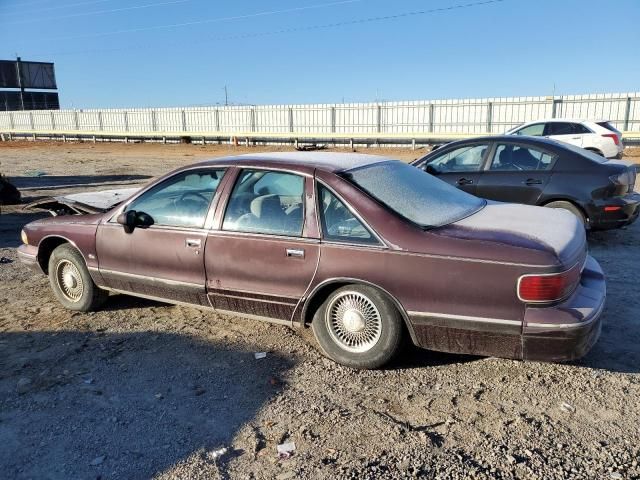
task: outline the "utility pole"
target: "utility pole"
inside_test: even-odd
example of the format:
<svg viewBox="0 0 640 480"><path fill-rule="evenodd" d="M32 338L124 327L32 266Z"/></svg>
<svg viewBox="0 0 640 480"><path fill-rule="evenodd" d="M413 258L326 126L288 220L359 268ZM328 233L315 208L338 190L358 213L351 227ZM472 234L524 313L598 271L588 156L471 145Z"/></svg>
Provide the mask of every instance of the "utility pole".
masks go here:
<svg viewBox="0 0 640 480"><path fill-rule="evenodd" d="M225 106L228 106L228 96L227 85L224 86L225 98Z"/></svg>
<svg viewBox="0 0 640 480"><path fill-rule="evenodd" d="M20 94L21 110L25 111L24 96L24 92L25 92L22 72L21 63L21 57L17 56L16 63L16 67L18 83L20 90Z"/></svg>

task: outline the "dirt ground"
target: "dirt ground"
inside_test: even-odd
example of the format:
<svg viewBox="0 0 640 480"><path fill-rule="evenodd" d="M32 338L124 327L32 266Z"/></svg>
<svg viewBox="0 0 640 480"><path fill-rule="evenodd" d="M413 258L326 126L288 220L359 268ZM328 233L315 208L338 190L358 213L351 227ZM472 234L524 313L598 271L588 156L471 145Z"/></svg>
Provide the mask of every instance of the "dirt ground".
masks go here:
<svg viewBox="0 0 640 480"><path fill-rule="evenodd" d="M443 354L408 348L394 364L381 371L353 371L325 359L297 333L284 327L118 295L110 298L103 311L89 314L67 312L52 298L46 277L33 275L16 260L20 227L38 216L15 207L2 207L0 227L0 477L22 479L269 478L423 478L640 479L640 303L637 276L640 266L640 222L624 230L589 234L590 249L608 276L608 296L601 339L584 359L564 365ZM25 198L131 185L198 159L247 150L227 147L141 145L18 143L0 143L0 169L20 187ZM410 160L425 151L373 149L365 150ZM292 457L279 460L275 447L285 441L294 441L296 449ZM266 358L254 359L254 352L267 352Z"/></svg>

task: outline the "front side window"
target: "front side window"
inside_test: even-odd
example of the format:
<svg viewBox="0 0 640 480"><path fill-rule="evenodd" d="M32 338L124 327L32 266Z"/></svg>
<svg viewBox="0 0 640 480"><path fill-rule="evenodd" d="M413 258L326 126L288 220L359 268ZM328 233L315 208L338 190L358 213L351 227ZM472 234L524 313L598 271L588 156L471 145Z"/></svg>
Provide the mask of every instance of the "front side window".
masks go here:
<svg viewBox="0 0 640 480"><path fill-rule="evenodd" d="M374 236L353 214L342 201L341 201L325 187L320 185L318 190L319 192L320 216L322 225L323 238L327 240L351 243L374 244L379 243Z"/></svg>
<svg viewBox="0 0 640 480"><path fill-rule="evenodd" d="M510 144L498 144L490 167L490 171L524 171L547 170L551 168L554 156L534 148Z"/></svg>
<svg viewBox="0 0 640 480"><path fill-rule="evenodd" d="M518 135L533 136L542 136L544 133L544 123L538 123L524 127L514 132Z"/></svg>
<svg viewBox="0 0 640 480"><path fill-rule="evenodd" d="M437 173L462 172L473 172L480 171L483 163L484 155L488 146L487 144L466 146L455 149L439 156L438 156L427 164Z"/></svg>
<svg viewBox="0 0 640 480"><path fill-rule="evenodd" d="M243 170L240 174L229 199L223 222L223 230L276 235L297 236L302 236L304 220L303 198L304 188L304 180L302 176L283 172L259 170Z"/></svg>
<svg viewBox="0 0 640 480"><path fill-rule="evenodd" d="M208 170L191 170L179 173L153 187L137 198L126 207L125 211L143 212L151 216L155 225L196 228L202 228L204 224L211 201L224 174L224 170Z"/></svg>

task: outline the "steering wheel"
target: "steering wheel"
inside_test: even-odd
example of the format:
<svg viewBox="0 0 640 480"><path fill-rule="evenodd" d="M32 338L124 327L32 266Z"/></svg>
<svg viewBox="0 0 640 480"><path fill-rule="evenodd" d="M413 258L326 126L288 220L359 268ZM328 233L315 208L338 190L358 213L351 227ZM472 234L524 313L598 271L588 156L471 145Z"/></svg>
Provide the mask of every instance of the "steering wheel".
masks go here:
<svg viewBox="0 0 640 480"><path fill-rule="evenodd" d="M194 196L203 201L209 204L209 200L203 195L197 192L189 191L184 193L179 197L178 202L179 202L183 201L186 197L190 196Z"/></svg>

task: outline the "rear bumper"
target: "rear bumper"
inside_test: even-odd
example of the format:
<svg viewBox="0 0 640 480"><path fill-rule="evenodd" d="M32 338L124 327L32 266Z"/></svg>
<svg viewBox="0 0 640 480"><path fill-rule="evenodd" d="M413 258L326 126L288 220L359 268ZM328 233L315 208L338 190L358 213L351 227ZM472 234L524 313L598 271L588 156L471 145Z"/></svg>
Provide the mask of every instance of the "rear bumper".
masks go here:
<svg viewBox="0 0 640 480"><path fill-rule="evenodd" d="M592 208L592 214L590 214L590 225L592 229L610 229L623 227L631 224L636 221L640 213L640 193L634 192L622 197L616 197L605 200L598 201ZM605 207L620 207L619 210L609 211L605 211Z"/></svg>
<svg viewBox="0 0 640 480"><path fill-rule="evenodd" d="M17 248L18 258L22 264L28 267L35 272L42 274L43 272L41 268L37 258L38 248L34 246L28 245L23 244Z"/></svg>
<svg viewBox="0 0 640 480"><path fill-rule="evenodd" d="M601 315L605 304L606 292L606 283L604 275L600 266L595 259L589 256L585 265L579 286L574 294L568 299L562 303L551 307L530 307L526 309L523 325L522 343L523 347L522 358L526 360L557 361L567 361L576 359L585 355L598 340L601 329Z"/></svg>

